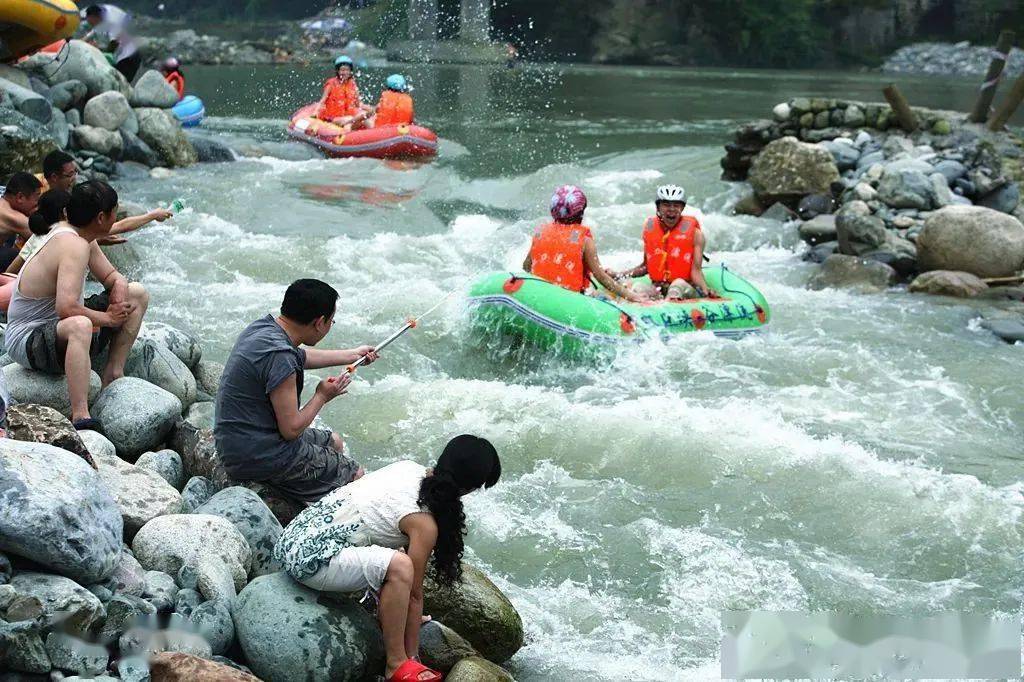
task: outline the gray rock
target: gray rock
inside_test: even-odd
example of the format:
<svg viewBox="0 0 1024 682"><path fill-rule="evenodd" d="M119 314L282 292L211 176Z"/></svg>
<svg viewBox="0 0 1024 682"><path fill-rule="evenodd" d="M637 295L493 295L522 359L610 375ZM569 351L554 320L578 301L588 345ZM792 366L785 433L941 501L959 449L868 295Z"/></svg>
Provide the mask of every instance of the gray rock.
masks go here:
<svg viewBox="0 0 1024 682"><path fill-rule="evenodd" d="M374 619L354 600L343 599L332 600L295 582L282 572L256 578L240 594L233 611L236 634L247 661L256 675L267 682L282 682L299 679L309 682L343 682L367 679L379 674L384 665L384 651L379 629Z"/></svg>
<svg viewBox="0 0 1024 682"><path fill-rule="evenodd" d="M247 488L236 486L223 489L205 503L196 509L195 513L221 516L229 520L246 539L252 552L252 562L249 575L257 576L280 571L282 567L272 558L273 550L283 530L281 525L257 493Z"/></svg>
<svg viewBox="0 0 1024 682"><path fill-rule="evenodd" d="M14 65L0 64L0 77L17 84L25 88L32 88L32 77L29 71L25 70Z"/></svg>
<svg viewBox="0 0 1024 682"><path fill-rule="evenodd" d="M901 278L908 278L914 275L918 271L916 246L910 241L896 236L892 231L886 234L885 243L877 249L863 253L862 257L867 260L883 263L893 268Z"/></svg>
<svg viewBox="0 0 1024 682"><path fill-rule="evenodd" d="M2 553L0 553L0 586L5 585L9 582L13 571L11 563L8 557Z"/></svg>
<svg viewBox="0 0 1024 682"><path fill-rule="evenodd" d="M969 273L952 271L934 270L922 274L915 278L909 286L909 291L913 293L922 293L967 298L974 297L988 289L987 284L979 278Z"/></svg>
<svg viewBox="0 0 1024 682"><path fill-rule="evenodd" d="M128 115L125 121L119 129L137 136L139 131L139 125L137 116L132 108L128 108Z"/></svg>
<svg viewBox="0 0 1024 682"><path fill-rule="evenodd" d="M95 469L96 464L79 434L68 419L52 408L29 403L13 404L7 410L7 437L16 440L49 444L76 454Z"/></svg>
<svg viewBox="0 0 1024 682"><path fill-rule="evenodd" d="M187 565L183 565L178 573L176 581L180 589L190 589L194 590L198 589L199 576L195 567Z"/></svg>
<svg viewBox="0 0 1024 682"><path fill-rule="evenodd" d="M875 199L877 195L877 190L868 183L864 182L858 182L853 189L853 194L859 201L869 202Z"/></svg>
<svg viewBox="0 0 1024 682"><path fill-rule="evenodd" d="M230 649L235 637L234 626L231 613L230 603L224 600L212 600L204 603L194 609L191 615L191 619L200 635L205 638L214 654L223 654Z"/></svg>
<svg viewBox="0 0 1024 682"><path fill-rule="evenodd" d="M154 472L162 478L176 490L181 488L184 481L183 463L179 454L168 448L160 451L144 453L136 462L136 467Z"/></svg>
<svg viewBox="0 0 1024 682"><path fill-rule="evenodd" d="M933 203L935 208L941 208L954 203L953 195L949 188L945 177L940 173L934 173L929 177L932 187Z"/></svg>
<svg viewBox="0 0 1024 682"><path fill-rule="evenodd" d="M455 631L440 623L432 620L422 625L420 632L419 647L420 658L425 665L432 669L447 673L457 664L459 660L477 655L476 650Z"/></svg>
<svg viewBox="0 0 1024 682"><path fill-rule="evenodd" d="M146 576L145 571L132 554L125 551L121 553L120 560L110 580L110 586L117 595L127 595L140 597L144 594L146 585Z"/></svg>
<svg viewBox="0 0 1024 682"><path fill-rule="evenodd" d="M46 639L45 646L52 666L63 671L81 675L94 676L106 671L109 656L105 648L59 632L51 632Z"/></svg>
<svg viewBox="0 0 1024 682"><path fill-rule="evenodd" d="M953 270L969 272L979 277L998 277L1015 275L1024 265L1024 225L1014 217L985 207L954 205L939 210L929 215L916 240L921 270Z"/></svg>
<svg viewBox="0 0 1024 682"><path fill-rule="evenodd" d="M999 317L997 318L986 319L982 321L982 326L988 329L995 335L1008 343L1024 343L1024 318Z"/></svg>
<svg viewBox="0 0 1024 682"><path fill-rule="evenodd" d="M123 377L113 382L104 389L97 400L93 411L103 425L105 434L116 446L118 456L132 461L143 453L154 449L162 442L180 416L182 409L180 400L170 393L141 379L133 377Z"/></svg>
<svg viewBox="0 0 1024 682"><path fill-rule="evenodd" d="M215 491L234 484L222 465L216 450L215 439L212 431L199 429L184 420L178 423L172 435L170 447L181 454L186 475L206 477L214 484Z"/></svg>
<svg viewBox="0 0 1024 682"><path fill-rule="evenodd" d="M870 210L864 202L854 201L845 205L836 215L835 223L840 253L848 255L859 255L876 249L885 243L887 233L884 222L879 218L870 214Z"/></svg>
<svg viewBox="0 0 1024 682"><path fill-rule="evenodd" d="M200 429L212 430L214 428L215 406L214 402L197 402L190 407L185 417L185 421Z"/></svg>
<svg viewBox="0 0 1024 682"><path fill-rule="evenodd" d="M161 571L151 570L146 572L146 584L145 591L143 596L161 612L170 610L174 607L178 588L172 576Z"/></svg>
<svg viewBox="0 0 1024 682"><path fill-rule="evenodd" d="M179 123L172 113L163 109L147 108L137 108L136 112L139 123L139 137L149 145L161 158L168 167L193 165L197 160L196 152L182 130Z"/></svg>
<svg viewBox="0 0 1024 682"><path fill-rule="evenodd" d="M847 170L854 169L857 165L860 155L860 151L852 144L841 142L837 140L820 143L823 148L830 152L840 172Z"/></svg>
<svg viewBox="0 0 1024 682"><path fill-rule="evenodd" d="M167 324L156 322L144 322L138 338L150 340L167 348L191 370L195 370L202 357L202 345L196 336Z"/></svg>
<svg viewBox="0 0 1024 682"><path fill-rule="evenodd" d="M88 90L84 83L80 81L72 79L56 84L50 89L49 95L52 105L65 112L78 105L84 101L88 94Z"/></svg>
<svg viewBox="0 0 1024 682"><path fill-rule="evenodd" d="M220 380L224 370L224 364L208 361L199 361L194 369L194 372L199 390L203 391L211 395L216 395L219 387Z"/></svg>
<svg viewBox="0 0 1024 682"><path fill-rule="evenodd" d="M22 596L36 597L42 605L43 613L39 621L42 627L47 630L58 625L77 632L85 632L104 617L104 607L96 596L70 579L60 575L22 571L13 576L10 585Z"/></svg>
<svg viewBox="0 0 1024 682"><path fill-rule="evenodd" d="M136 133L122 128L119 132L122 140L122 149L121 158L125 161L135 162L146 166L150 168L158 166L162 163L159 155L154 152L151 147L140 139Z"/></svg>
<svg viewBox="0 0 1024 682"><path fill-rule="evenodd" d="M133 628L140 627L154 617L157 611L155 606L141 597L123 594L114 596L107 605L107 615L100 633L103 638L111 641L116 640Z"/></svg>
<svg viewBox="0 0 1024 682"><path fill-rule="evenodd" d="M65 113L65 117L68 124L69 128L73 128L82 124L80 112L76 109L71 109Z"/></svg>
<svg viewBox="0 0 1024 682"><path fill-rule="evenodd" d="M1015 182L1010 182L996 189L982 197L977 201L978 205L1008 214L1012 214L1020 203L1020 192L1019 185Z"/></svg>
<svg viewBox="0 0 1024 682"><path fill-rule="evenodd" d="M56 112L47 125L52 137L59 147L66 148L69 146L71 130L63 113Z"/></svg>
<svg viewBox="0 0 1024 682"><path fill-rule="evenodd" d="M890 206L896 208L905 208L928 209L933 205L933 191L931 182L925 174L916 170L894 170L890 165L883 174L878 187L878 198Z"/></svg>
<svg viewBox="0 0 1024 682"><path fill-rule="evenodd" d="M967 167L958 161L945 159L935 164L934 169L937 172L942 174L946 180L948 186L956 180L964 176L967 171Z"/></svg>
<svg viewBox="0 0 1024 682"><path fill-rule="evenodd" d="M137 280L142 274L141 256L130 241L122 244L105 246L101 246L101 250L107 257L115 268L129 280Z"/></svg>
<svg viewBox="0 0 1024 682"><path fill-rule="evenodd" d="M192 513L214 496L218 489L216 485L208 479L202 476L193 476L186 484L182 491L182 513Z"/></svg>
<svg viewBox="0 0 1024 682"><path fill-rule="evenodd" d="M813 275L808 284L809 288L817 290L828 288L848 288L865 293L881 291L893 285L896 279L896 273L890 266L849 255L835 254L826 258L818 272Z"/></svg>
<svg viewBox="0 0 1024 682"><path fill-rule="evenodd" d="M178 590L175 602L175 612L185 617L190 617L194 610L204 601L203 597L197 590L188 588Z"/></svg>
<svg viewBox="0 0 1024 682"><path fill-rule="evenodd" d="M856 105L850 105L845 112L845 118L844 122L847 127L852 128L857 128L865 125L866 120L864 111Z"/></svg>
<svg viewBox="0 0 1024 682"><path fill-rule="evenodd" d="M83 112L83 120L86 125L113 131L117 131L127 121L131 111L127 98L119 92L109 91L94 96L86 102Z"/></svg>
<svg viewBox="0 0 1024 682"><path fill-rule="evenodd" d="M793 137L785 137L768 144L754 159L750 168L749 179L758 198L764 202L796 200L807 194L829 192L831 183L839 180L838 170L830 153L816 145L801 142Z"/></svg>
<svg viewBox="0 0 1024 682"><path fill-rule="evenodd" d="M111 66L100 50L79 40L71 40L66 55L66 59L56 71L52 67L52 56L39 54L29 58L24 66L31 70L45 71L48 76L47 81L52 85L73 80L81 81L86 87L88 96L92 97L109 90L114 90L126 95L130 90L129 85L122 75Z"/></svg>
<svg viewBox="0 0 1024 682"><path fill-rule="evenodd" d="M49 124L53 115L53 110L49 101L44 97L28 88L24 87L0 77L0 89L6 94L8 99L15 109L26 116L43 124Z"/></svg>
<svg viewBox="0 0 1024 682"><path fill-rule="evenodd" d="M777 202L772 205L760 215L761 218L785 222L797 219L796 213L780 202Z"/></svg>
<svg viewBox="0 0 1024 682"><path fill-rule="evenodd" d="M71 133L78 148L96 152L112 158L120 158L123 150L122 136L117 132L86 125L78 125Z"/></svg>
<svg viewBox="0 0 1024 682"><path fill-rule="evenodd" d="M836 216L824 214L819 215L808 221L803 222L798 229L801 239L809 244L814 245L819 244L837 239Z"/></svg>
<svg viewBox="0 0 1024 682"><path fill-rule="evenodd" d="M41 171L42 159L53 150L57 149L57 145L49 129L39 122L29 118L11 108L0 107L0 169L22 169L36 172Z"/></svg>
<svg viewBox="0 0 1024 682"><path fill-rule="evenodd" d="M0 439L0 499L0 550L23 556L51 569L88 584L103 581L111 575L117 563L122 543L122 523L119 509L96 472L78 456L48 445Z"/></svg>
<svg viewBox="0 0 1024 682"><path fill-rule="evenodd" d="M835 207L835 200L831 194L812 194L804 197L799 201L797 208L797 213L800 218L804 220L810 220L818 215L825 214L831 214Z"/></svg>
<svg viewBox="0 0 1024 682"><path fill-rule="evenodd" d="M478 656L464 659L458 662L445 678L449 682L514 682L514 678L509 673L499 666Z"/></svg>
<svg viewBox="0 0 1024 682"><path fill-rule="evenodd" d="M49 673L51 666L43 641L39 633L39 625L30 621L11 623L0 621L0 671L16 671L12 682L19 682L23 679L35 679L17 675L17 671L29 673Z"/></svg>
<svg viewBox="0 0 1024 682"><path fill-rule="evenodd" d="M230 522L222 517L202 514L181 514L160 517L146 524L135 537L133 548L137 558L145 568L176 575L183 565L195 566L199 573L199 591L209 598L216 598L220 594L211 594L204 587L203 576L217 570L217 563L229 572L235 592L244 587L251 558L251 552L245 539Z"/></svg>
<svg viewBox="0 0 1024 682"><path fill-rule="evenodd" d="M196 380L188 368L167 346L146 338L137 340L130 352L125 367L125 375L133 377L137 377L157 386L177 397L183 409L189 406L196 400Z"/></svg>
<svg viewBox="0 0 1024 682"><path fill-rule="evenodd" d="M95 584L87 587L87 589L99 599L104 604L110 600L113 596L113 592L108 588L101 584Z"/></svg>
<svg viewBox="0 0 1024 682"><path fill-rule="evenodd" d="M873 165L882 163L885 159L883 152L879 151L864 153L859 159L857 165L857 169L866 169Z"/></svg>
<svg viewBox="0 0 1024 682"><path fill-rule="evenodd" d="M117 661L117 668L118 674L122 682L150 682L151 677L149 664L145 658L140 656L130 656L124 657Z"/></svg>
<svg viewBox="0 0 1024 682"><path fill-rule="evenodd" d="M146 70L135 82L130 100L132 107L151 107L166 109L174 106L178 101L178 95L174 88L166 82L165 78L158 72L154 70Z"/></svg>
<svg viewBox="0 0 1024 682"><path fill-rule="evenodd" d="M71 417L70 399L68 393L66 377L51 375L27 369L12 363L3 368L4 380L13 402L43 405L56 410L66 417ZM89 401L90 405L94 403L100 391L100 379L98 374L92 373L90 377Z"/></svg>
<svg viewBox="0 0 1024 682"><path fill-rule="evenodd" d="M233 151L226 145L222 143L204 136L192 133L186 135L195 149L199 163L214 163L231 162L235 161L235 156Z"/></svg>

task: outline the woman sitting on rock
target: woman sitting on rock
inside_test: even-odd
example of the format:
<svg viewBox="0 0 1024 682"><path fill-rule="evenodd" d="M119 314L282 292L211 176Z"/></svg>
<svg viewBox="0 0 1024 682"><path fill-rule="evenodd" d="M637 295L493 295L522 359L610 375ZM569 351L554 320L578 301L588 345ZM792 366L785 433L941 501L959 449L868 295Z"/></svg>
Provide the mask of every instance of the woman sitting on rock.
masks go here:
<svg viewBox="0 0 1024 682"><path fill-rule="evenodd" d="M411 461L395 462L332 492L299 514L284 531L273 554L295 580L318 591L350 592L368 589L379 595L379 613L386 656L385 678L390 682L438 682L444 677L417 661L423 605L423 583L427 561L431 556L437 582L448 587L460 581L465 525L462 496L474 490L493 486L500 478L501 464L495 449L486 439L462 434L448 442L432 470Z"/></svg>

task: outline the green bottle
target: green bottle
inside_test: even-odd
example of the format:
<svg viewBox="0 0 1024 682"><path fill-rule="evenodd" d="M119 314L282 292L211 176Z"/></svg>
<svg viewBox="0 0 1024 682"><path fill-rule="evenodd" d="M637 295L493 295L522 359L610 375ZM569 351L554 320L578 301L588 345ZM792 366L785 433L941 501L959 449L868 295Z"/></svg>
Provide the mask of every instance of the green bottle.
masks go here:
<svg viewBox="0 0 1024 682"><path fill-rule="evenodd" d="M182 199L178 198L173 201L169 209L173 213L178 213L184 209L185 205Z"/></svg>

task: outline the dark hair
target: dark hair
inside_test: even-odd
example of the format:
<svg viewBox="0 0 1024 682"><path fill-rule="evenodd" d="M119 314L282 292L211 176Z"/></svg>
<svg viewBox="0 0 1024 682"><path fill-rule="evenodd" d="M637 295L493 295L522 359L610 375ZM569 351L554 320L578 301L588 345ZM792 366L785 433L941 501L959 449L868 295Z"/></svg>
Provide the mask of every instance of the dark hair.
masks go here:
<svg viewBox="0 0 1024 682"><path fill-rule="evenodd" d="M108 212L116 208L118 204L118 194L107 182L94 180L85 182L75 186L72 190L70 201L67 207L68 222L78 228L83 228L93 222L99 214Z"/></svg>
<svg viewBox="0 0 1024 682"><path fill-rule="evenodd" d="M74 157L60 150L55 150L47 155L43 161L43 176L47 178L53 175L59 174L63 170L63 166L70 162L74 162Z"/></svg>
<svg viewBox="0 0 1024 682"><path fill-rule="evenodd" d="M18 195L30 195L41 188L42 184L34 175L26 172L16 172L10 178L6 184L5 195L13 196Z"/></svg>
<svg viewBox="0 0 1024 682"><path fill-rule="evenodd" d="M281 307L281 314L285 317L302 324L308 324L321 317L330 318L334 313L339 295L336 290L324 282L314 279L300 279L292 283L286 291Z"/></svg>
<svg viewBox="0 0 1024 682"><path fill-rule="evenodd" d="M450 587L462 579L462 569L461 560L464 552L465 516L461 496L481 487L489 488L496 484L501 474L500 460L493 445L485 439L477 436L464 434L454 438L446 445L435 466L432 475L425 477L421 483L417 502L432 514L438 526L438 535L432 561L436 580L441 586Z"/></svg>
<svg viewBox="0 0 1024 682"><path fill-rule="evenodd" d="M94 4L89 6L85 9L85 16L88 17L93 16L97 16L101 17L105 14L103 8L99 5Z"/></svg>
<svg viewBox="0 0 1024 682"><path fill-rule="evenodd" d="M52 189L43 194L40 198L36 212L29 217L29 228L35 235L44 235L48 233L52 225L60 221L63 213L71 200L71 194L63 190L57 189Z"/></svg>

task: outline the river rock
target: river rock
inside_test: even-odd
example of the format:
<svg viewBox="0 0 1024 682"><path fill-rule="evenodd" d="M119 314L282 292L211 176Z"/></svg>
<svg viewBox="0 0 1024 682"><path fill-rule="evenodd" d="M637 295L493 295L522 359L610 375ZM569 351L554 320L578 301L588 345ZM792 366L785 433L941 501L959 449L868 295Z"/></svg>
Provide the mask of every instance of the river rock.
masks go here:
<svg viewBox="0 0 1024 682"><path fill-rule="evenodd" d="M115 245L101 246L101 250L107 257L115 268L123 275L131 281L137 280L142 274L142 268L141 257L130 241Z"/></svg>
<svg viewBox="0 0 1024 682"><path fill-rule="evenodd" d="M230 603L224 600L211 600L200 605L191 613L191 619L198 632L209 643L214 654L223 654L233 645L235 634L231 612Z"/></svg>
<svg viewBox="0 0 1024 682"><path fill-rule="evenodd" d="M864 202L854 200L846 204L836 215L835 224L840 253L850 255L857 255L877 249L885 243L887 234L884 222L876 216L871 214L870 209Z"/></svg>
<svg viewBox="0 0 1024 682"><path fill-rule="evenodd" d="M184 481L183 465L180 455L175 451L168 449L144 453L136 462L136 467L154 472L162 478L176 490L181 488Z"/></svg>
<svg viewBox="0 0 1024 682"><path fill-rule="evenodd" d="M169 167L193 165L197 160L196 152L182 130L179 123L172 113L163 109L149 108L137 108L136 112L139 122L139 137L153 149Z"/></svg>
<svg viewBox="0 0 1024 682"><path fill-rule="evenodd" d="M500 663L508 659L524 645L524 635L521 617L507 598L480 570L463 563L463 582L453 590L442 589L434 581L427 579L424 584L424 611L459 633L483 656L489 660Z"/></svg>
<svg viewBox="0 0 1024 682"><path fill-rule="evenodd" d="M955 181L965 175L967 171L967 167L959 161L947 159L944 159L935 164L934 169L937 172L942 174L946 180L948 186Z"/></svg>
<svg viewBox="0 0 1024 682"><path fill-rule="evenodd" d="M459 660L478 655L470 644L452 629L434 620L423 624L420 631L419 652L422 662L429 668L443 672L447 672L457 664Z"/></svg>
<svg viewBox="0 0 1024 682"><path fill-rule="evenodd" d="M72 580L60 575L25 571L21 571L13 576L10 584L19 595L35 597L43 605L43 613L38 622L47 630L58 625L77 632L85 632L105 616L103 605L96 596Z"/></svg>
<svg viewBox="0 0 1024 682"><path fill-rule="evenodd" d="M123 377L113 382L105 388L97 400L93 411L102 424L105 434L116 446L118 456L133 462L140 454L154 449L160 444L180 417L182 408L180 399L170 393L141 379L133 377Z"/></svg>
<svg viewBox="0 0 1024 682"><path fill-rule="evenodd" d="M915 278L909 286L909 292L968 298L976 296L986 290L989 286L983 281L970 273L944 270L933 270L922 274Z"/></svg>
<svg viewBox="0 0 1024 682"><path fill-rule="evenodd" d="M514 678L509 673L499 666L479 656L474 656L459 661L451 670L445 678L448 682L514 682Z"/></svg>
<svg viewBox="0 0 1024 682"><path fill-rule="evenodd" d="M795 201L804 195L829 192L831 183L839 181L839 173L830 152L816 145L801 142L794 137L788 136L769 143L754 159L750 169L749 180L760 201L769 203L776 201Z"/></svg>
<svg viewBox="0 0 1024 682"><path fill-rule="evenodd" d="M809 244L814 245L837 239L836 215L822 214L802 223L798 229L799 234L802 240Z"/></svg>
<svg viewBox="0 0 1024 682"><path fill-rule="evenodd" d="M137 136L139 131L139 125L137 116L134 110L129 106L128 115L125 121L119 129Z"/></svg>
<svg viewBox="0 0 1024 682"><path fill-rule="evenodd" d="M47 125L49 132L59 147L64 148L68 148L70 141L71 129L64 114L60 112L56 112Z"/></svg>
<svg viewBox="0 0 1024 682"><path fill-rule="evenodd" d="M68 419L52 408L40 405L28 404L11 405L7 410L8 425L7 430L7 437L16 440L49 444L76 454L96 469L96 464L79 434Z"/></svg>
<svg viewBox="0 0 1024 682"><path fill-rule="evenodd" d="M1024 265L1024 225L1014 217L985 207L955 205L933 212L927 219L916 240L921 270L953 270L969 272L979 277L998 277L1015 275Z"/></svg>
<svg viewBox="0 0 1024 682"><path fill-rule="evenodd" d="M59 69L52 69L52 55L36 55L26 60L26 67L32 70L43 71L47 81L51 86L64 82L74 80L81 81L86 87L88 96L93 97L106 91L116 91L126 95L130 92L130 87L125 79L107 60L99 49L80 40L72 40L63 56L64 60Z"/></svg>
<svg viewBox="0 0 1024 682"><path fill-rule="evenodd" d="M105 639L114 641L133 628L141 627L158 613L156 607L148 601L138 596L122 594L116 595L108 602L106 618L99 634Z"/></svg>
<svg viewBox="0 0 1024 682"><path fill-rule="evenodd" d="M861 152L850 141L845 138L838 138L834 140L820 143L820 146L827 150L832 156L840 172L856 168Z"/></svg>
<svg viewBox="0 0 1024 682"><path fill-rule="evenodd" d="M199 163L212 163L235 162L235 156L231 149L225 144L204 136L196 134L187 134L188 138L195 150Z"/></svg>
<svg viewBox="0 0 1024 682"><path fill-rule="evenodd" d="M267 682L286 682L297 679L313 682L342 682L368 679L380 674L385 662L380 630L376 622L355 600L342 598L335 599L302 586L282 572L255 578L239 595L233 613L237 638L254 673Z"/></svg>
<svg viewBox="0 0 1024 682"><path fill-rule="evenodd" d="M882 291L895 283L896 273L890 266L850 255L834 254L826 259L819 270L812 276L808 284L809 288L817 290L828 288L847 288L866 293Z"/></svg>
<svg viewBox="0 0 1024 682"><path fill-rule="evenodd" d="M163 652L150 657L149 664L151 682L261 682L258 678L236 668L217 662L182 653Z"/></svg>
<svg viewBox="0 0 1024 682"><path fill-rule="evenodd" d="M109 582L111 589L118 595L126 595L140 597L144 594L146 586L146 572L132 554L127 551L122 551L119 562Z"/></svg>
<svg viewBox="0 0 1024 682"><path fill-rule="evenodd" d="M65 376L52 375L23 368L19 365L13 363L3 367L4 379L13 402L43 405L54 409L66 417L71 417L71 409ZM100 392L100 378L94 371L90 377L89 400L91 406Z"/></svg>
<svg viewBox="0 0 1024 682"><path fill-rule="evenodd" d="M760 215L761 218L783 222L797 219L797 214L781 202L777 202L772 205Z"/></svg>
<svg viewBox="0 0 1024 682"><path fill-rule="evenodd" d="M159 72L150 69L143 72L134 85L130 101L132 107L139 108L154 108L165 109L173 107L178 101L178 95L176 91Z"/></svg>
<svg viewBox="0 0 1024 682"><path fill-rule="evenodd" d="M1020 203L1020 192L1019 185L1015 182L1010 182L981 197L978 201L978 205L1008 214L1012 214Z"/></svg>
<svg viewBox="0 0 1024 682"><path fill-rule="evenodd" d="M204 601L203 596L196 590L192 588L179 589L176 596L174 608L175 612L185 617L190 617L194 610L200 606Z"/></svg>
<svg viewBox="0 0 1024 682"><path fill-rule="evenodd" d="M784 122L790 118L792 112L789 104L784 102L776 105L772 110L774 119L779 122Z"/></svg>
<svg viewBox="0 0 1024 682"><path fill-rule="evenodd" d="M799 201L797 208L797 213L800 218L804 220L810 220L819 215L824 214L831 214L835 207L835 200L831 194L812 194L804 197Z"/></svg>
<svg viewBox="0 0 1024 682"><path fill-rule="evenodd" d="M39 625L32 621L10 623L0 620L0 671L15 671L12 678L0 674L0 680L15 682L23 680L48 680L45 674L50 672L51 668L50 660L39 632ZM40 678L17 675L21 672L42 674Z"/></svg>
<svg viewBox="0 0 1024 682"><path fill-rule="evenodd" d="M118 503L124 524L124 535L128 540L144 525L153 518L179 512L181 508L181 496L175 489L155 472L135 466L121 459L111 452L108 454L93 450L93 453L99 467L100 476ZM95 438L104 438L95 433Z"/></svg>
<svg viewBox="0 0 1024 682"><path fill-rule="evenodd" d="M87 125L81 125L74 128L73 137L78 148L95 152L113 158L120 158L123 150L122 136L116 131L111 131Z"/></svg>
<svg viewBox="0 0 1024 682"><path fill-rule="evenodd" d="M59 83L51 87L48 96L52 105L62 111L67 111L73 107L78 106L88 96L88 90L84 83L73 79Z"/></svg>
<svg viewBox="0 0 1024 682"><path fill-rule="evenodd" d="M42 124L48 124L53 116L53 110L49 101L44 97L30 89L17 84L6 79L0 77L0 91L4 92L14 109L28 117Z"/></svg>
<svg viewBox="0 0 1024 682"><path fill-rule="evenodd" d="M935 208L941 208L955 203L952 193L944 176L940 173L934 173L929 176L932 188L933 204Z"/></svg>
<svg viewBox="0 0 1024 682"><path fill-rule="evenodd" d="M247 481L243 485L257 494L283 526L287 526L305 507L300 503L286 497L272 487L259 482Z"/></svg>
<svg viewBox="0 0 1024 682"><path fill-rule="evenodd" d="M998 316L1000 317L987 318L982 321L982 326L989 330L995 335L1010 344L1024 343L1024 317L1018 316Z"/></svg>
<svg viewBox="0 0 1024 682"><path fill-rule="evenodd" d="M20 169L32 172L40 172L42 167L42 159L52 151L57 150L57 144L49 130L46 126L10 108L0 106L0 168L11 170Z"/></svg>
<svg viewBox="0 0 1024 682"><path fill-rule="evenodd" d="M128 119L132 112L126 97L119 92L109 91L94 96L86 102L83 112L83 120L86 125L104 129L110 131L117 131Z"/></svg>
<svg viewBox="0 0 1024 682"><path fill-rule="evenodd" d="M199 339L194 335L167 324L156 322L144 322L137 338L149 340L166 347L192 371L196 368L202 357L202 348Z"/></svg>
<svg viewBox="0 0 1024 682"><path fill-rule="evenodd" d="M142 379L161 388L177 397L183 409L189 407L196 399L196 381L188 367L166 346L145 337L136 341L131 350L125 366L126 375Z"/></svg>
<svg viewBox="0 0 1024 682"><path fill-rule="evenodd" d="M105 647L86 642L78 638L59 632L51 632L46 639L45 645L52 666L62 671L90 677L104 673L107 667L109 655Z"/></svg>
<svg viewBox="0 0 1024 682"><path fill-rule="evenodd" d="M13 572L12 565L9 558L1 552L0 554L0 586L6 585L9 581Z"/></svg>
<svg viewBox="0 0 1024 682"><path fill-rule="evenodd" d="M216 362L200 360L196 365L193 371L197 381L198 388L202 391L214 396L216 396L224 369L224 365Z"/></svg>
<svg viewBox="0 0 1024 682"><path fill-rule="evenodd" d="M172 576L161 571L152 570L146 572L146 582L144 598L154 605L159 612L169 611L174 608L178 588Z"/></svg>
<svg viewBox="0 0 1024 682"><path fill-rule="evenodd" d="M136 132L130 131L122 128L119 133L122 139L122 151L121 158L127 162L133 162L144 165L151 168L160 165L161 161L159 155L154 152L151 147L139 138Z"/></svg>
<svg viewBox="0 0 1024 682"><path fill-rule="evenodd" d="M245 586L248 568L251 562L251 552L245 539L226 518L203 514L178 514L156 518L145 525L136 536L132 546L138 560L145 568L176 575L184 564L200 569L199 591L209 598L216 598L220 594L211 594L205 589L202 575L217 567L209 562L218 563L229 571L235 589L227 598L234 598L234 592Z"/></svg>
<svg viewBox="0 0 1024 682"><path fill-rule="evenodd" d="M216 485L208 479L202 476L193 476L186 484L182 491L182 497L183 501L182 508L182 513L192 513L201 506L211 499L218 489Z"/></svg>
<svg viewBox="0 0 1024 682"><path fill-rule="evenodd" d="M234 484L226 472L218 457L213 432L209 430L202 430L184 420L177 423L172 435L170 445L173 449L181 454L186 476L201 476L211 480L215 490Z"/></svg>
<svg viewBox="0 0 1024 682"><path fill-rule="evenodd" d="M122 522L119 509L96 471L76 455L48 445L0 439L0 499L0 550L20 555L86 584L103 581L111 575L117 563L122 543Z"/></svg>
<svg viewBox="0 0 1024 682"><path fill-rule="evenodd" d="M928 209L932 207L932 200L933 192L931 182L926 174L917 170L895 169L891 166L884 171L878 187L878 198L890 206L896 208L905 208Z"/></svg>
<svg viewBox="0 0 1024 682"><path fill-rule="evenodd" d="M214 402L197 402L190 407L185 416L185 421L199 429L211 430L214 428L215 406Z"/></svg>
<svg viewBox="0 0 1024 682"><path fill-rule="evenodd" d="M888 232L883 245L874 250L863 253L862 257L867 260L883 263L893 268L901 278L909 278L918 272L916 245L908 240L900 238L892 232Z"/></svg>
<svg viewBox="0 0 1024 682"><path fill-rule="evenodd" d="M236 486L223 489L196 509L195 513L221 516L229 520L246 539L252 552L252 561L249 573L253 577L280 571L281 567L272 557L274 547L283 530L281 525L256 492L244 487Z"/></svg>

